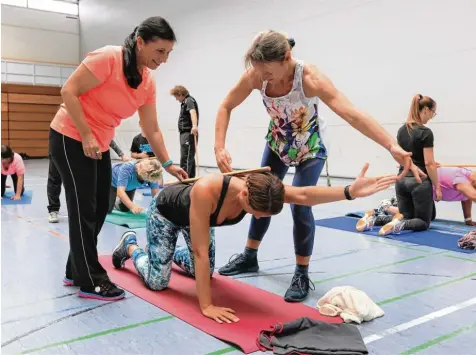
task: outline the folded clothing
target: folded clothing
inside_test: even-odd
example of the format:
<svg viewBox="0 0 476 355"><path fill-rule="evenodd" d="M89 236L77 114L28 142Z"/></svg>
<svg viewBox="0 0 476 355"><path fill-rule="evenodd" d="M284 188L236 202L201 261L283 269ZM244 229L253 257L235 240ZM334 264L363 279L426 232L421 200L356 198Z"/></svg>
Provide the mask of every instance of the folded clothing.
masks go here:
<svg viewBox="0 0 476 355"><path fill-rule="evenodd" d="M304 317L284 324L278 323L270 330L264 330L260 332L257 340L257 344L261 351L271 350L278 355L296 355L301 354L318 355L354 355L369 354L358 329L355 325L347 324L332 324Z"/></svg>
<svg viewBox="0 0 476 355"><path fill-rule="evenodd" d="M317 306L321 314L329 316L341 316L345 323L353 322L360 323L363 321L369 321L384 315L384 311L376 304L374 303L366 293L351 286L341 286L333 288L329 291L318 301Z"/></svg>
<svg viewBox="0 0 476 355"><path fill-rule="evenodd" d="M473 250L476 249L476 229L468 233L462 238L458 240L458 246L463 249L469 249Z"/></svg>

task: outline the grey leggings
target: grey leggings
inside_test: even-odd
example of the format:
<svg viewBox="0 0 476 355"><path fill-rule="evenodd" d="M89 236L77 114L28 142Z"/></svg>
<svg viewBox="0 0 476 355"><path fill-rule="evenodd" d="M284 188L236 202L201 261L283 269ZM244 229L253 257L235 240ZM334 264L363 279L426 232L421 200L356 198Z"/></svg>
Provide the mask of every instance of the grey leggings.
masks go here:
<svg viewBox="0 0 476 355"><path fill-rule="evenodd" d="M422 184L418 183L414 177L404 177L395 184L399 212L404 215L405 223L404 230L422 231L428 229L432 220L434 220L436 216L436 212L433 197L433 190L431 180L427 179L423 179ZM392 220L392 216L377 217L375 225L384 225Z"/></svg>
<svg viewBox="0 0 476 355"><path fill-rule="evenodd" d="M129 212L129 208L119 199L117 199L117 188L111 185L109 197L109 208L108 213L111 213L115 206L119 211L125 212ZM127 196L129 197L131 201L133 201L135 193L136 190L132 190L130 191L126 191ZM116 199L118 200L116 204Z"/></svg>

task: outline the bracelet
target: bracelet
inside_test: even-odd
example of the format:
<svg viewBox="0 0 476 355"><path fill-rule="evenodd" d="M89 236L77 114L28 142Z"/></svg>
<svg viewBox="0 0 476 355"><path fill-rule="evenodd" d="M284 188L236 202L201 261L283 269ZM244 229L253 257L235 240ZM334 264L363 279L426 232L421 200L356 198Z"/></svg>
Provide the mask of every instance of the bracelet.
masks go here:
<svg viewBox="0 0 476 355"><path fill-rule="evenodd" d="M472 221L472 217L468 217L467 219L466 217L464 221L467 222Z"/></svg>
<svg viewBox="0 0 476 355"><path fill-rule="evenodd" d="M351 200L355 199L353 198L352 197L350 194L349 188L350 190L350 185L347 185L344 190L344 193L347 200Z"/></svg>
<svg viewBox="0 0 476 355"><path fill-rule="evenodd" d="M167 161L161 165L163 166L161 167L165 168L173 164L173 161L171 160L169 160Z"/></svg>

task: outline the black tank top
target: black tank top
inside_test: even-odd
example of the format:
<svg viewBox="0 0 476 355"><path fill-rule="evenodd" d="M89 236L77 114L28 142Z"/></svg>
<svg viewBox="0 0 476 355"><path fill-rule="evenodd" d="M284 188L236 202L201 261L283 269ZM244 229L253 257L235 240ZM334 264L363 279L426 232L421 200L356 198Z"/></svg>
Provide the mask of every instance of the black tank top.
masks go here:
<svg viewBox="0 0 476 355"><path fill-rule="evenodd" d="M190 226L190 207L191 203L190 198L190 193L193 185L183 183L179 183L168 187L162 190L157 198L156 205L160 214L173 223L178 226ZM242 211L235 219L227 219L219 225L217 223L217 219L227 192L231 178L230 176L224 176L222 188L219 200L215 212L210 217L210 226L212 227L237 224L243 219L246 214L246 211Z"/></svg>

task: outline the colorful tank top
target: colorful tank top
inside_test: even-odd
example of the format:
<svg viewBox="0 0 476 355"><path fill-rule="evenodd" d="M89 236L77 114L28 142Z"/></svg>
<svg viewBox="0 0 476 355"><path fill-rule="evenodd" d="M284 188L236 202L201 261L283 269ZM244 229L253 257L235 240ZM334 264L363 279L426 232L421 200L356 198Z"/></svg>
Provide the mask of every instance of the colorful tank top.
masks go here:
<svg viewBox="0 0 476 355"><path fill-rule="evenodd" d="M276 153L285 164L289 166L296 166L308 159L317 158L325 159L327 156L327 151L322 140L320 128L320 124L325 123L318 117L318 97L313 97L309 98L305 96L302 82L304 67L303 61L297 61L294 76L293 85L291 90L287 95L275 98L266 96L266 91L267 81L264 82L261 91L263 102L271 118L266 139L271 150Z"/></svg>

